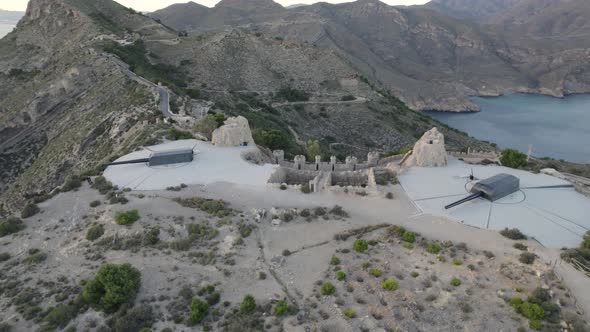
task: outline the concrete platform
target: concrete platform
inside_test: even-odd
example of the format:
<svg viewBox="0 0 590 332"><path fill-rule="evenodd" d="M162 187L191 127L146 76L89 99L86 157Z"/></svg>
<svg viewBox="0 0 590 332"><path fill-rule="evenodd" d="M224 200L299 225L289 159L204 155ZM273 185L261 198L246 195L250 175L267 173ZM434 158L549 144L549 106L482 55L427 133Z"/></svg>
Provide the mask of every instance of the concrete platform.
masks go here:
<svg viewBox="0 0 590 332"><path fill-rule="evenodd" d="M194 148L195 154L193 162L188 163L149 167L147 163L126 165L110 166L105 170L104 175L108 180L121 188L129 188L137 190L160 190L183 183L188 185L193 184L200 184L205 185L217 182L225 182L244 185L265 186L271 174L277 166L268 164L261 166L255 165L246 161L241 157L242 153L255 149L255 147L216 147L207 142L192 140L181 140L149 147L153 152L190 148ZM131 153L116 160L117 162L122 161L145 158L149 157L151 153L148 149Z"/></svg>
<svg viewBox="0 0 590 332"><path fill-rule="evenodd" d="M536 187L569 184L568 182L554 177L498 166L483 166L466 164L451 157L448 166L437 168L410 168L400 176L400 181L409 196L424 213L443 216L474 227L499 230L506 227L519 229L529 236L533 237L543 245L551 248L576 247L582 241L582 237L590 228L590 199L578 193L572 188L533 189ZM513 174L521 179L521 191L493 202L481 198L445 211L444 206L467 196L471 184L468 178L472 170L475 178L484 179L500 173Z"/></svg>

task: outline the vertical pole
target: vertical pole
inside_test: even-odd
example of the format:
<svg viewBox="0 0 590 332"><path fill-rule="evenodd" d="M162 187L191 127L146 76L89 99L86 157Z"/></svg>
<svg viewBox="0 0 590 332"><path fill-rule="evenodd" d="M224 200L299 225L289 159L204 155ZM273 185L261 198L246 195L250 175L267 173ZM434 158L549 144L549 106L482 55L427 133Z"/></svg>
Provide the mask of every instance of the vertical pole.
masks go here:
<svg viewBox="0 0 590 332"><path fill-rule="evenodd" d="M531 158L533 149L533 145L531 144L529 144L529 147L527 157L527 162L529 162Z"/></svg>

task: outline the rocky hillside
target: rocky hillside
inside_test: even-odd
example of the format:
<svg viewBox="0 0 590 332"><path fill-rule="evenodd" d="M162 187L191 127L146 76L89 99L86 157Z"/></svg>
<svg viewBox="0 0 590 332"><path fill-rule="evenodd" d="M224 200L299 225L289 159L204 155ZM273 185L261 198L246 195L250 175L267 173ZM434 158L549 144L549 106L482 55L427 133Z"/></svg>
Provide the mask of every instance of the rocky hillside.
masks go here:
<svg viewBox="0 0 590 332"><path fill-rule="evenodd" d="M501 14L505 13L514 6L523 2L525 0L433 0L424 5L424 7L438 11L447 15L461 19L467 19L476 22L482 22Z"/></svg>
<svg viewBox="0 0 590 332"><path fill-rule="evenodd" d="M153 35L167 35L167 30L158 26L152 19L140 16L112 2L35 0L30 3L25 16L18 24L17 30L0 40L0 165L2 199L8 206L22 202L25 197L51 189L63 183L67 174L93 169L103 161L132 147L137 134L148 126L142 119L154 118L154 99L149 90L127 79L118 68L95 48L95 40L106 33L121 33L127 29Z"/></svg>
<svg viewBox="0 0 590 332"><path fill-rule="evenodd" d="M336 154L341 157L351 153L363 158L369 150L392 151L413 143L424 131L441 124L409 109L395 97L382 90L380 85L363 76L349 59L337 50L290 41L249 29L237 29L179 37L177 32L110 0L33 0L16 30L0 41L0 152L2 180L0 190L5 205L14 208L31 199L41 199L57 186L62 185L68 175L95 174L103 163L156 139L169 125L162 124L154 93L150 88L129 79L129 75L109 53L115 54L130 65L131 70L156 83L161 82L174 91L171 104L174 112L210 111L245 115L259 137L264 137L275 128L283 134L288 153L303 153L308 139L319 139L326 154ZM476 141L459 132L444 128L450 148L461 149L468 146L490 148L488 144ZM228 9L238 4L234 1L226 1L218 6ZM266 1L270 12L281 9Z"/></svg>
<svg viewBox="0 0 590 332"><path fill-rule="evenodd" d="M363 73L367 78L382 85L399 97L414 109L455 111L478 110L466 97L472 95L495 95L516 91L561 96L565 94L590 91L590 87L583 60L590 44L580 36L565 39L556 44L554 39L546 35L531 40L527 31L497 26L483 26L473 22L450 17L446 14L419 6L406 8L393 7L376 0L360 0L336 5L321 3L287 10L273 7L272 11L264 10L265 15L238 14L229 17L219 16L215 7L188 25L184 15L181 21L169 15L163 23L196 33L239 26L299 44L305 44L333 50ZM499 13L515 1L486 1L480 11ZM465 2L439 1L433 4L458 5ZM260 8L267 8L269 4L266 0ZM564 63L555 59L568 59ZM580 26L584 28L584 23L574 23ZM531 29L529 24L523 24L527 29Z"/></svg>

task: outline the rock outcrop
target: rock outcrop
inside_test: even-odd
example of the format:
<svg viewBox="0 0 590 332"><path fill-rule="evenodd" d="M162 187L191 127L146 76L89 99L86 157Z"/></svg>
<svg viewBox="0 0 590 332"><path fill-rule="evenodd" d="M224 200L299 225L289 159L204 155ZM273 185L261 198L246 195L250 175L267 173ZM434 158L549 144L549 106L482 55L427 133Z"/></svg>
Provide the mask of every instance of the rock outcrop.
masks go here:
<svg viewBox="0 0 590 332"><path fill-rule="evenodd" d="M218 128L213 132L212 139L212 143L217 146L227 147L240 146L253 146L255 145L249 125L248 120L242 116L233 117L226 120L224 125Z"/></svg>
<svg viewBox="0 0 590 332"><path fill-rule="evenodd" d="M425 133L415 145L412 151L404 161L402 166L407 167L417 166L420 167L438 167L447 165L447 155L445 147L445 141L444 136L436 127Z"/></svg>

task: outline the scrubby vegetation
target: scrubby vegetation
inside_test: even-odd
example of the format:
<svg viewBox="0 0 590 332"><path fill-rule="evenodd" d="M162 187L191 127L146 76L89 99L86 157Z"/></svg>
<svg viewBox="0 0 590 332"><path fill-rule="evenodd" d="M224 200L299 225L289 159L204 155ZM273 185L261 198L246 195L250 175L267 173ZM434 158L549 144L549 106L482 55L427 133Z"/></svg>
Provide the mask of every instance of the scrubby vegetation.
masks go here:
<svg viewBox="0 0 590 332"><path fill-rule="evenodd" d="M16 233L26 228L26 227L22 220L16 217L9 217L9 218L5 220L0 222L0 237L3 237L12 234Z"/></svg>
<svg viewBox="0 0 590 332"><path fill-rule="evenodd" d="M457 287L461 285L461 280L460 280L457 278L452 278L450 282L450 283L452 286Z"/></svg>
<svg viewBox="0 0 590 332"><path fill-rule="evenodd" d="M167 139L173 141L189 139L193 139L194 137L190 132L181 130L174 128L172 128L167 131L166 136Z"/></svg>
<svg viewBox="0 0 590 332"><path fill-rule="evenodd" d="M381 282L381 287L382 285L383 289L390 291L394 291L397 290L398 286L397 282L392 278L389 278Z"/></svg>
<svg viewBox="0 0 590 332"><path fill-rule="evenodd" d="M526 240L527 238L520 230L515 228L511 229L505 228L504 230L500 231L500 234L505 237L512 240Z"/></svg>
<svg viewBox="0 0 590 332"><path fill-rule="evenodd" d="M519 261L524 264L533 264L536 258L536 255L532 253L528 252L523 252L519 257Z"/></svg>
<svg viewBox="0 0 590 332"><path fill-rule="evenodd" d="M336 291L336 289L334 285L330 282L325 282L321 285L320 290L321 294L324 295L331 295L335 293Z"/></svg>
<svg viewBox="0 0 590 332"><path fill-rule="evenodd" d="M512 298L508 300L509 305L513 307L520 314L528 319L529 319L529 327L534 330L541 330L543 326L542 320L548 324L557 325L560 321L560 307L551 302L551 296L548 290L541 288L536 288L526 301L518 297ZM548 325L546 330L552 330L553 327Z"/></svg>
<svg viewBox="0 0 590 332"><path fill-rule="evenodd" d="M289 87L282 87L276 92L275 97L276 99L281 100L285 100L289 102L309 101L309 94L304 91Z"/></svg>
<svg viewBox="0 0 590 332"><path fill-rule="evenodd" d="M572 249L568 249L564 250L561 254L561 258L568 262L572 263L576 268L590 274L590 230L584 236L582 242L578 248Z"/></svg>
<svg viewBox="0 0 590 332"><path fill-rule="evenodd" d="M190 323L195 324L199 323L200 322L205 318L208 313L209 309L209 304L206 302L197 298L194 298L191 303L190 308L190 314L189 319Z"/></svg>
<svg viewBox="0 0 590 332"><path fill-rule="evenodd" d="M521 168L527 166L527 155L524 154L516 150L512 149L506 149L502 151L500 160L503 166L514 168Z"/></svg>
<svg viewBox="0 0 590 332"><path fill-rule="evenodd" d="M21 212L21 218L25 219L33 216L40 212L40 208L35 204L33 203L29 203L25 205Z"/></svg>
<svg viewBox="0 0 590 332"><path fill-rule="evenodd" d="M435 242L431 242L426 245L426 251L429 253L434 254L438 254L442 249L443 248L439 244Z"/></svg>
<svg viewBox="0 0 590 332"><path fill-rule="evenodd" d="M240 305L240 312L245 313L253 311L256 307L256 302L253 296L249 294L247 295L246 295Z"/></svg>
<svg viewBox="0 0 590 332"><path fill-rule="evenodd" d="M330 262L331 265L338 265L342 262L341 261L338 257L334 256L332 256Z"/></svg>
<svg viewBox="0 0 590 332"><path fill-rule="evenodd" d="M288 313L289 311L289 307L288 303L284 300L281 300L276 303L274 307L274 314L277 316L282 316Z"/></svg>
<svg viewBox="0 0 590 332"><path fill-rule="evenodd" d="M101 237L104 233L104 226L100 224L93 224L88 230L86 235L86 239L90 241L94 241Z"/></svg>
<svg viewBox="0 0 590 332"><path fill-rule="evenodd" d="M190 198L176 198L173 200L182 206L201 210L211 215L216 216L221 218L228 216L232 214L232 210L227 207L225 202L221 200L206 199L198 197L194 197Z"/></svg>
<svg viewBox="0 0 590 332"><path fill-rule="evenodd" d="M170 248L179 251L186 251L190 249L194 244L199 243L210 240L214 238L218 235L218 231L210 226L206 224L189 224L185 226L189 235L185 238L179 239L174 241L170 243Z"/></svg>
<svg viewBox="0 0 590 332"><path fill-rule="evenodd" d="M368 248L368 244L366 240L360 239L358 239L353 242L353 248L356 252L360 252L361 253L367 250Z"/></svg>
<svg viewBox="0 0 590 332"><path fill-rule="evenodd" d="M257 129L253 131L253 138L256 144L263 146L271 150L275 150L279 149L287 151L291 148L293 144L292 140L288 134L282 131L275 129Z"/></svg>
<svg viewBox="0 0 590 332"><path fill-rule="evenodd" d="M122 46L115 43L112 43L104 47L105 51L116 55L122 59L125 63L129 64L129 69L139 75L153 82L159 82L167 86L175 88L176 91L187 86L184 75L182 73L177 67L161 63L155 64L151 63L147 56L147 50L143 40L137 40L133 45Z"/></svg>
<svg viewBox="0 0 590 332"><path fill-rule="evenodd" d="M67 177L65 182L61 189L62 192L67 192L71 191L76 190L81 187L82 183L80 176L76 175L71 175Z"/></svg>
<svg viewBox="0 0 590 332"><path fill-rule="evenodd" d="M130 225L140 219L140 216L138 210L134 209L135 210L131 210L124 212L118 212L115 217L115 221L120 225Z"/></svg>
<svg viewBox="0 0 590 332"><path fill-rule="evenodd" d="M141 282L141 273L135 268L129 264L116 265L114 264L104 264L98 271L94 279L88 281L85 286L82 295L83 299L89 304L99 310L109 313L115 312L123 303L131 303L134 299L139 289Z"/></svg>

